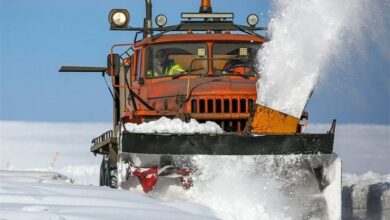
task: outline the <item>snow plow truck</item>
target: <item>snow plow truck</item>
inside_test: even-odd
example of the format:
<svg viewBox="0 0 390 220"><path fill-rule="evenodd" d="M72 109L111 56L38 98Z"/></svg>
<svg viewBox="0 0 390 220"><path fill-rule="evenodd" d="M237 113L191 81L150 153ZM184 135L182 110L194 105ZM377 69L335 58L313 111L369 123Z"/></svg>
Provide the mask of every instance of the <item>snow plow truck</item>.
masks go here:
<svg viewBox="0 0 390 220"><path fill-rule="evenodd" d="M179 24L167 26L167 17L161 14L156 16L154 26L152 19L152 0L145 0L146 8L146 16L142 27L129 26L130 14L126 9L112 9L109 14L110 30L135 32L132 43L114 44L107 58L107 67L62 66L59 72L94 72L101 73L111 79L110 91L113 98L113 128L92 140L91 152L97 155L103 155L100 174L100 185L105 186L126 188L132 181L140 185L145 193L152 191L159 182L170 178L187 189L196 184L191 177L199 171L191 158L198 155L205 155L211 158L222 157L256 157L257 162L256 171L259 175L269 174L277 176L285 182L283 190L289 195L294 194L294 201L302 202L302 219L317 217L321 219L341 219L341 161L333 151L333 146L336 124L334 120L327 132L320 134L312 134L304 133L305 122L308 118L308 113L303 113L301 118L297 118L256 103L257 92L256 85L260 74L256 68L257 64L256 54L266 40L263 34L267 28L257 27L259 19L255 14L248 15L246 26L234 23L234 12L213 12L211 0L201 0L199 11L181 13L181 20ZM128 123L139 124L155 121L161 118L179 119L185 122L194 119L201 123L208 121L216 122L225 132L218 134L145 133L128 131L124 125Z"/></svg>

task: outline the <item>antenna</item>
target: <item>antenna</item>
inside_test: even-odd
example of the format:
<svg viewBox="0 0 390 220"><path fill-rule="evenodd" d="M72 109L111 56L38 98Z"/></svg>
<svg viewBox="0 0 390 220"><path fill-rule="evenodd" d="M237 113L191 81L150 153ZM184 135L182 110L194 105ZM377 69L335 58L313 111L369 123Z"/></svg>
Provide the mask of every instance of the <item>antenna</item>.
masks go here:
<svg viewBox="0 0 390 220"><path fill-rule="evenodd" d="M199 13L212 13L212 11L211 0L201 0L201 5L199 11Z"/></svg>

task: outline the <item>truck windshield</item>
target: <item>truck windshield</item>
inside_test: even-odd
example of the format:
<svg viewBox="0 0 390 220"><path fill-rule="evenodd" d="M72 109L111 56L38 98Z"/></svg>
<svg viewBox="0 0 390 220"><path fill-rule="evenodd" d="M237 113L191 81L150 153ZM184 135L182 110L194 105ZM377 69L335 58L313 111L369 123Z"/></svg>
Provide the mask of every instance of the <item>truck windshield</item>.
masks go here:
<svg viewBox="0 0 390 220"><path fill-rule="evenodd" d="M230 74L234 73L245 74L257 74L256 65L256 56L257 52L260 47L260 44L240 43L216 43L213 47L213 54L214 64L213 68L217 74Z"/></svg>
<svg viewBox="0 0 390 220"><path fill-rule="evenodd" d="M207 73L207 60L194 60L201 57L203 58L207 58L207 45L199 43L188 43L186 44L165 44L150 46L147 48L146 77L147 78L161 77L172 76L176 74L188 74L189 72L192 74L203 74Z"/></svg>

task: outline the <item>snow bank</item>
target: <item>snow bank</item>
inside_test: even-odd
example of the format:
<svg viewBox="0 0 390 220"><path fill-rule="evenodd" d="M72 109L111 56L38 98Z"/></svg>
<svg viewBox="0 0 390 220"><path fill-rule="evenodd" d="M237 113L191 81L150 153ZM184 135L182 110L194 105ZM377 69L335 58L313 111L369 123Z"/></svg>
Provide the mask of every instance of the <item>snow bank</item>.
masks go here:
<svg viewBox="0 0 390 220"><path fill-rule="evenodd" d="M47 170L57 170L70 165L74 166L99 165L101 161L101 157L94 157L90 152L90 145L93 138L112 128L111 123L57 123L35 122L22 122L0 121L0 169Z"/></svg>
<svg viewBox="0 0 390 220"><path fill-rule="evenodd" d="M383 175L370 171L362 175L350 174L347 173L343 174L343 186L360 185L369 185L382 182L386 182L390 183L390 174L387 174Z"/></svg>
<svg viewBox="0 0 390 220"><path fill-rule="evenodd" d="M382 175L372 172L368 172L360 176L352 174L343 174L343 219L390 219L390 174Z"/></svg>
<svg viewBox="0 0 390 220"><path fill-rule="evenodd" d="M28 220L63 219L89 220L124 219L148 219L164 219L168 220L175 219L185 219L189 220L204 219L217 219L203 213L210 213L207 207L201 206L195 204L187 203L187 207L191 212L184 209L176 208L153 199L145 197L144 195L121 190L116 190L105 187L86 186L71 184L67 183L68 179L61 175L49 172L34 172L0 171L0 213L1 219L8 219L13 220L24 219Z"/></svg>
<svg viewBox="0 0 390 220"><path fill-rule="evenodd" d="M88 185L99 185L100 169L100 165L70 165L61 168L56 171L72 179L75 184Z"/></svg>
<svg viewBox="0 0 390 220"><path fill-rule="evenodd" d="M337 124L336 129L334 147L334 151L340 156L343 162L343 172L357 174L361 175L369 171L371 171L382 174L390 174L390 125L380 125L358 124ZM330 129L330 124L326 125L316 124L309 124L307 132L314 133L324 132Z"/></svg>
<svg viewBox="0 0 390 220"><path fill-rule="evenodd" d="M218 134L224 132L222 128L217 124L208 120L206 123L198 123L195 119L191 119L189 123L184 122L179 119L170 119L163 117L158 120L140 124L127 123L125 125L126 130L133 133L170 133L193 134Z"/></svg>

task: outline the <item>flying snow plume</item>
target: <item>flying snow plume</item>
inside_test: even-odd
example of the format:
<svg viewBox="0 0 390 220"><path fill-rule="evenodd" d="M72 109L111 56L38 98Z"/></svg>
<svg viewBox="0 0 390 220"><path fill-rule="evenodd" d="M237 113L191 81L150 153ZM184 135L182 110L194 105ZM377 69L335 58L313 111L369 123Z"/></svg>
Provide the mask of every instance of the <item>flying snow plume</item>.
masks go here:
<svg viewBox="0 0 390 220"><path fill-rule="evenodd" d="M287 199L283 197L279 189L280 185L270 179L259 176L256 172L256 157L228 157L211 158L208 156L197 156L194 160L202 174L193 177L195 184L186 194L191 201L199 203L209 207L214 211L217 217L226 220L230 220L245 219L249 220L262 219L290 219L283 214L283 207L287 210Z"/></svg>
<svg viewBox="0 0 390 220"><path fill-rule="evenodd" d="M389 32L390 28L386 19L390 6L390 2L383 0L374 1L364 0L351 0L347 1L329 0L298 0L294 1L282 0L274 0L274 9L268 30L270 41L264 44L258 55L260 78L258 84L258 94L257 103L299 118L307 103L318 81L330 72L334 63L329 61L334 61L340 65L348 60L348 56L357 51L367 54L368 48L364 48L368 38L382 51L382 55L390 58ZM366 65L355 61L354 65ZM335 74L343 74L341 71Z"/></svg>
<svg viewBox="0 0 390 220"><path fill-rule="evenodd" d="M263 219L267 220L290 219L315 219L318 217L324 218L333 214L328 211L333 207L327 204L335 201L327 200L320 190L318 181L311 171L310 166L317 167L319 163L327 167L334 162L330 157L315 157L298 155L278 156L267 155L257 156L221 156L199 155L193 158L193 162L197 168L192 176L194 184L190 189L185 192L185 197L190 201L209 207L215 214L219 218L225 220L237 220L241 219L252 220ZM330 178L328 182L334 182Z"/></svg>

